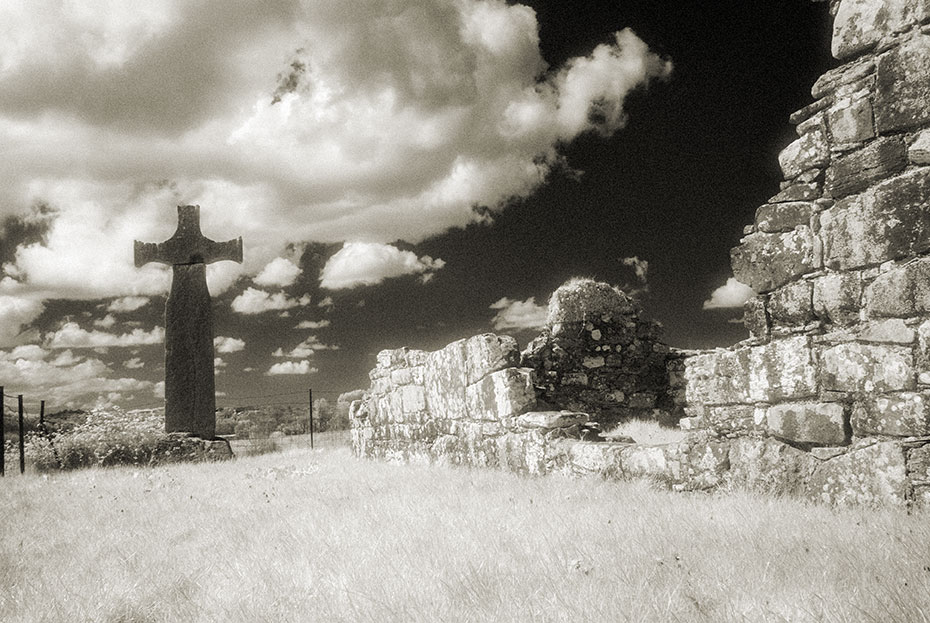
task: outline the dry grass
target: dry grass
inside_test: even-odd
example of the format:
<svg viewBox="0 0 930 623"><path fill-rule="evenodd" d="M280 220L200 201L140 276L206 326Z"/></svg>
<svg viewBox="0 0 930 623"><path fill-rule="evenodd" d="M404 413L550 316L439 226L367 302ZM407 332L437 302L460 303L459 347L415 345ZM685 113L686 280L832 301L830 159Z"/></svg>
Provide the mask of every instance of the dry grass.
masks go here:
<svg viewBox="0 0 930 623"><path fill-rule="evenodd" d="M301 449L213 464L83 470L44 476L8 477L0 483L0 621L25 621L721 621L930 621L930 514L831 508L743 494L720 497L656 492L644 483L614 483L595 480L529 479L502 472L420 466L399 466L355 460L345 448L317 451Z"/></svg>
<svg viewBox="0 0 930 623"><path fill-rule="evenodd" d="M663 427L656 420L632 419L621 423L616 427L605 434L605 438L609 440L620 437L630 437L637 443L651 445L674 443L682 440L687 436L686 432L678 428Z"/></svg>

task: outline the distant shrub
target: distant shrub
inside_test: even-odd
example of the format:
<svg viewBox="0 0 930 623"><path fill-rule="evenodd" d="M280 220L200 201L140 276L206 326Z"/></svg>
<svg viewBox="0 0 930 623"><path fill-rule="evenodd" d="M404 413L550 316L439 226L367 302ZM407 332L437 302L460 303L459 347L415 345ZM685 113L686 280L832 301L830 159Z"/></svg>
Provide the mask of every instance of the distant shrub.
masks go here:
<svg viewBox="0 0 930 623"><path fill-rule="evenodd" d="M86 421L66 432L55 434L50 437L34 434L27 438L27 455L38 470L69 469L92 466L104 466L128 464L148 464L158 457L159 447L164 445L165 436L162 418L158 412L148 411L128 413L115 407L104 409L96 409L87 415Z"/></svg>

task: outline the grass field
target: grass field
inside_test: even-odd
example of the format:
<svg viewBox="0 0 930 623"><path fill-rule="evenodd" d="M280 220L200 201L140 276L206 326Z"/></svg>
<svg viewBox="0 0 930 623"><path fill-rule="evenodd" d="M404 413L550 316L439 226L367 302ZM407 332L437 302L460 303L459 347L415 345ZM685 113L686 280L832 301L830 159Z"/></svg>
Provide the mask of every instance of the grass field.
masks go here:
<svg viewBox="0 0 930 623"><path fill-rule="evenodd" d="M739 493L715 496L662 493L645 484L547 478L529 479L502 472L422 466L400 466L356 460L345 447L319 450L294 449L217 464L75 470L71 472L7 477L0 482L0 621L235 621L930 621L930 513L838 509Z"/></svg>

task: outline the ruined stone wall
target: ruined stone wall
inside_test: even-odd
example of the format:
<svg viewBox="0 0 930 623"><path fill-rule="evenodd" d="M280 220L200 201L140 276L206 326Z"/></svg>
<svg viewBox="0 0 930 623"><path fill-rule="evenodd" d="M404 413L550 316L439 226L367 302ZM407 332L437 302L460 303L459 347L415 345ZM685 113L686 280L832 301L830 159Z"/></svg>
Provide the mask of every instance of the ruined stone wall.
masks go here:
<svg viewBox="0 0 930 623"><path fill-rule="evenodd" d="M923 0L843 0L830 6L835 18L831 51L843 64L822 76L811 88L815 102L791 116L799 137L778 156L785 180L779 193L759 208L740 245L730 253L735 277L759 293L745 307L744 321L753 338L733 348L698 355L686 361L688 416L681 425L721 437L770 436L817 458L824 497L831 498L842 480L867 480L873 489L895 490L894 497L918 498L930 495L930 473L925 468L930 429L930 115L930 3Z"/></svg>
<svg viewBox="0 0 930 623"><path fill-rule="evenodd" d="M604 309L597 296L566 299L561 320L550 311L550 326L517 363L515 348L502 349L493 366L469 360L467 340L433 353L386 350L373 374L372 397L353 409L355 448L362 455L436 459L540 473L597 474L608 478L649 477L678 489L706 489L732 485L800 495L825 502L884 504L930 503L930 0L832 0L833 27L832 52L842 65L826 73L812 87L813 103L791 116L799 137L777 157L785 177L780 192L759 208L740 245L731 254L734 275L758 294L746 304L744 320L752 338L735 346L682 358L663 350L649 324L627 314L619 297ZM583 441L587 419L610 423L639 412L676 419L682 403L688 416L679 422L690 433L684 441L663 445ZM531 411L563 407L573 411Z"/></svg>
<svg viewBox="0 0 930 623"><path fill-rule="evenodd" d="M546 472L544 444L557 439L597 439L621 419L637 416L677 421L680 414L669 394L667 361L680 365L679 358L657 340L658 324L639 319L635 305L624 293L608 285L587 280L575 280L558 289L550 302L550 323L541 336L522 355L513 337L485 334L457 341L433 353L404 348L380 352L370 376L372 383L366 399L354 404L351 411L355 449L361 455L404 461L438 461L479 466L502 466L533 473Z"/></svg>
<svg viewBox="0 0 930 623"><path fill-rule="evenodd" d="M522 365L535 369L539 399L551 408L585 412L605 431L630 418L657 419L669 425L677 424L683 413L670 390L669 369L674 373L678 370L680 356L660 341L661 327L659 323L642 318L637 304L622 291L607 284L583 279L569 281L554 292L549 302L547 325L542 334L531 342L523 354Z"/></svg>

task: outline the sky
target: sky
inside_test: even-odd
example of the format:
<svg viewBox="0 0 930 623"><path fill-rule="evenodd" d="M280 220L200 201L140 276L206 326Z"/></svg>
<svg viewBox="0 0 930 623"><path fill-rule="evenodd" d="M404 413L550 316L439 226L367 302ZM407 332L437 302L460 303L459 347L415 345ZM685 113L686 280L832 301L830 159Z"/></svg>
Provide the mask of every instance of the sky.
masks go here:
<svg viewBox="0 0 930 623"><path fill-rule="evenodd" d="M510 334L523 346L539 332L550 293L572 276L590 277L615 284L638 297L646 316L663 323L667 344L683 348L725 347L748 336L738 321L749 290L731 278L729 255L758 206L779 190L777 155L794 137L787 115L811 102L810 85L834 63L829 56L830 27L826 4L800 0L741 1L653 0L523 0L271 0L261 3L225 0L154 0L132 7L118 0L0 1L0 385L32 404L46 399L48 411L116 404L128 408L163 404L165 303L171 267L133 264L133 241L162 242L177 228L177 205L200 205L203 234L217 241L243 237L244 261L210 263L206 274L213 299L218 406L300 402L311 387L319 398L365 387L378 350L404 346L429 350L483 331Z"/></svg>

